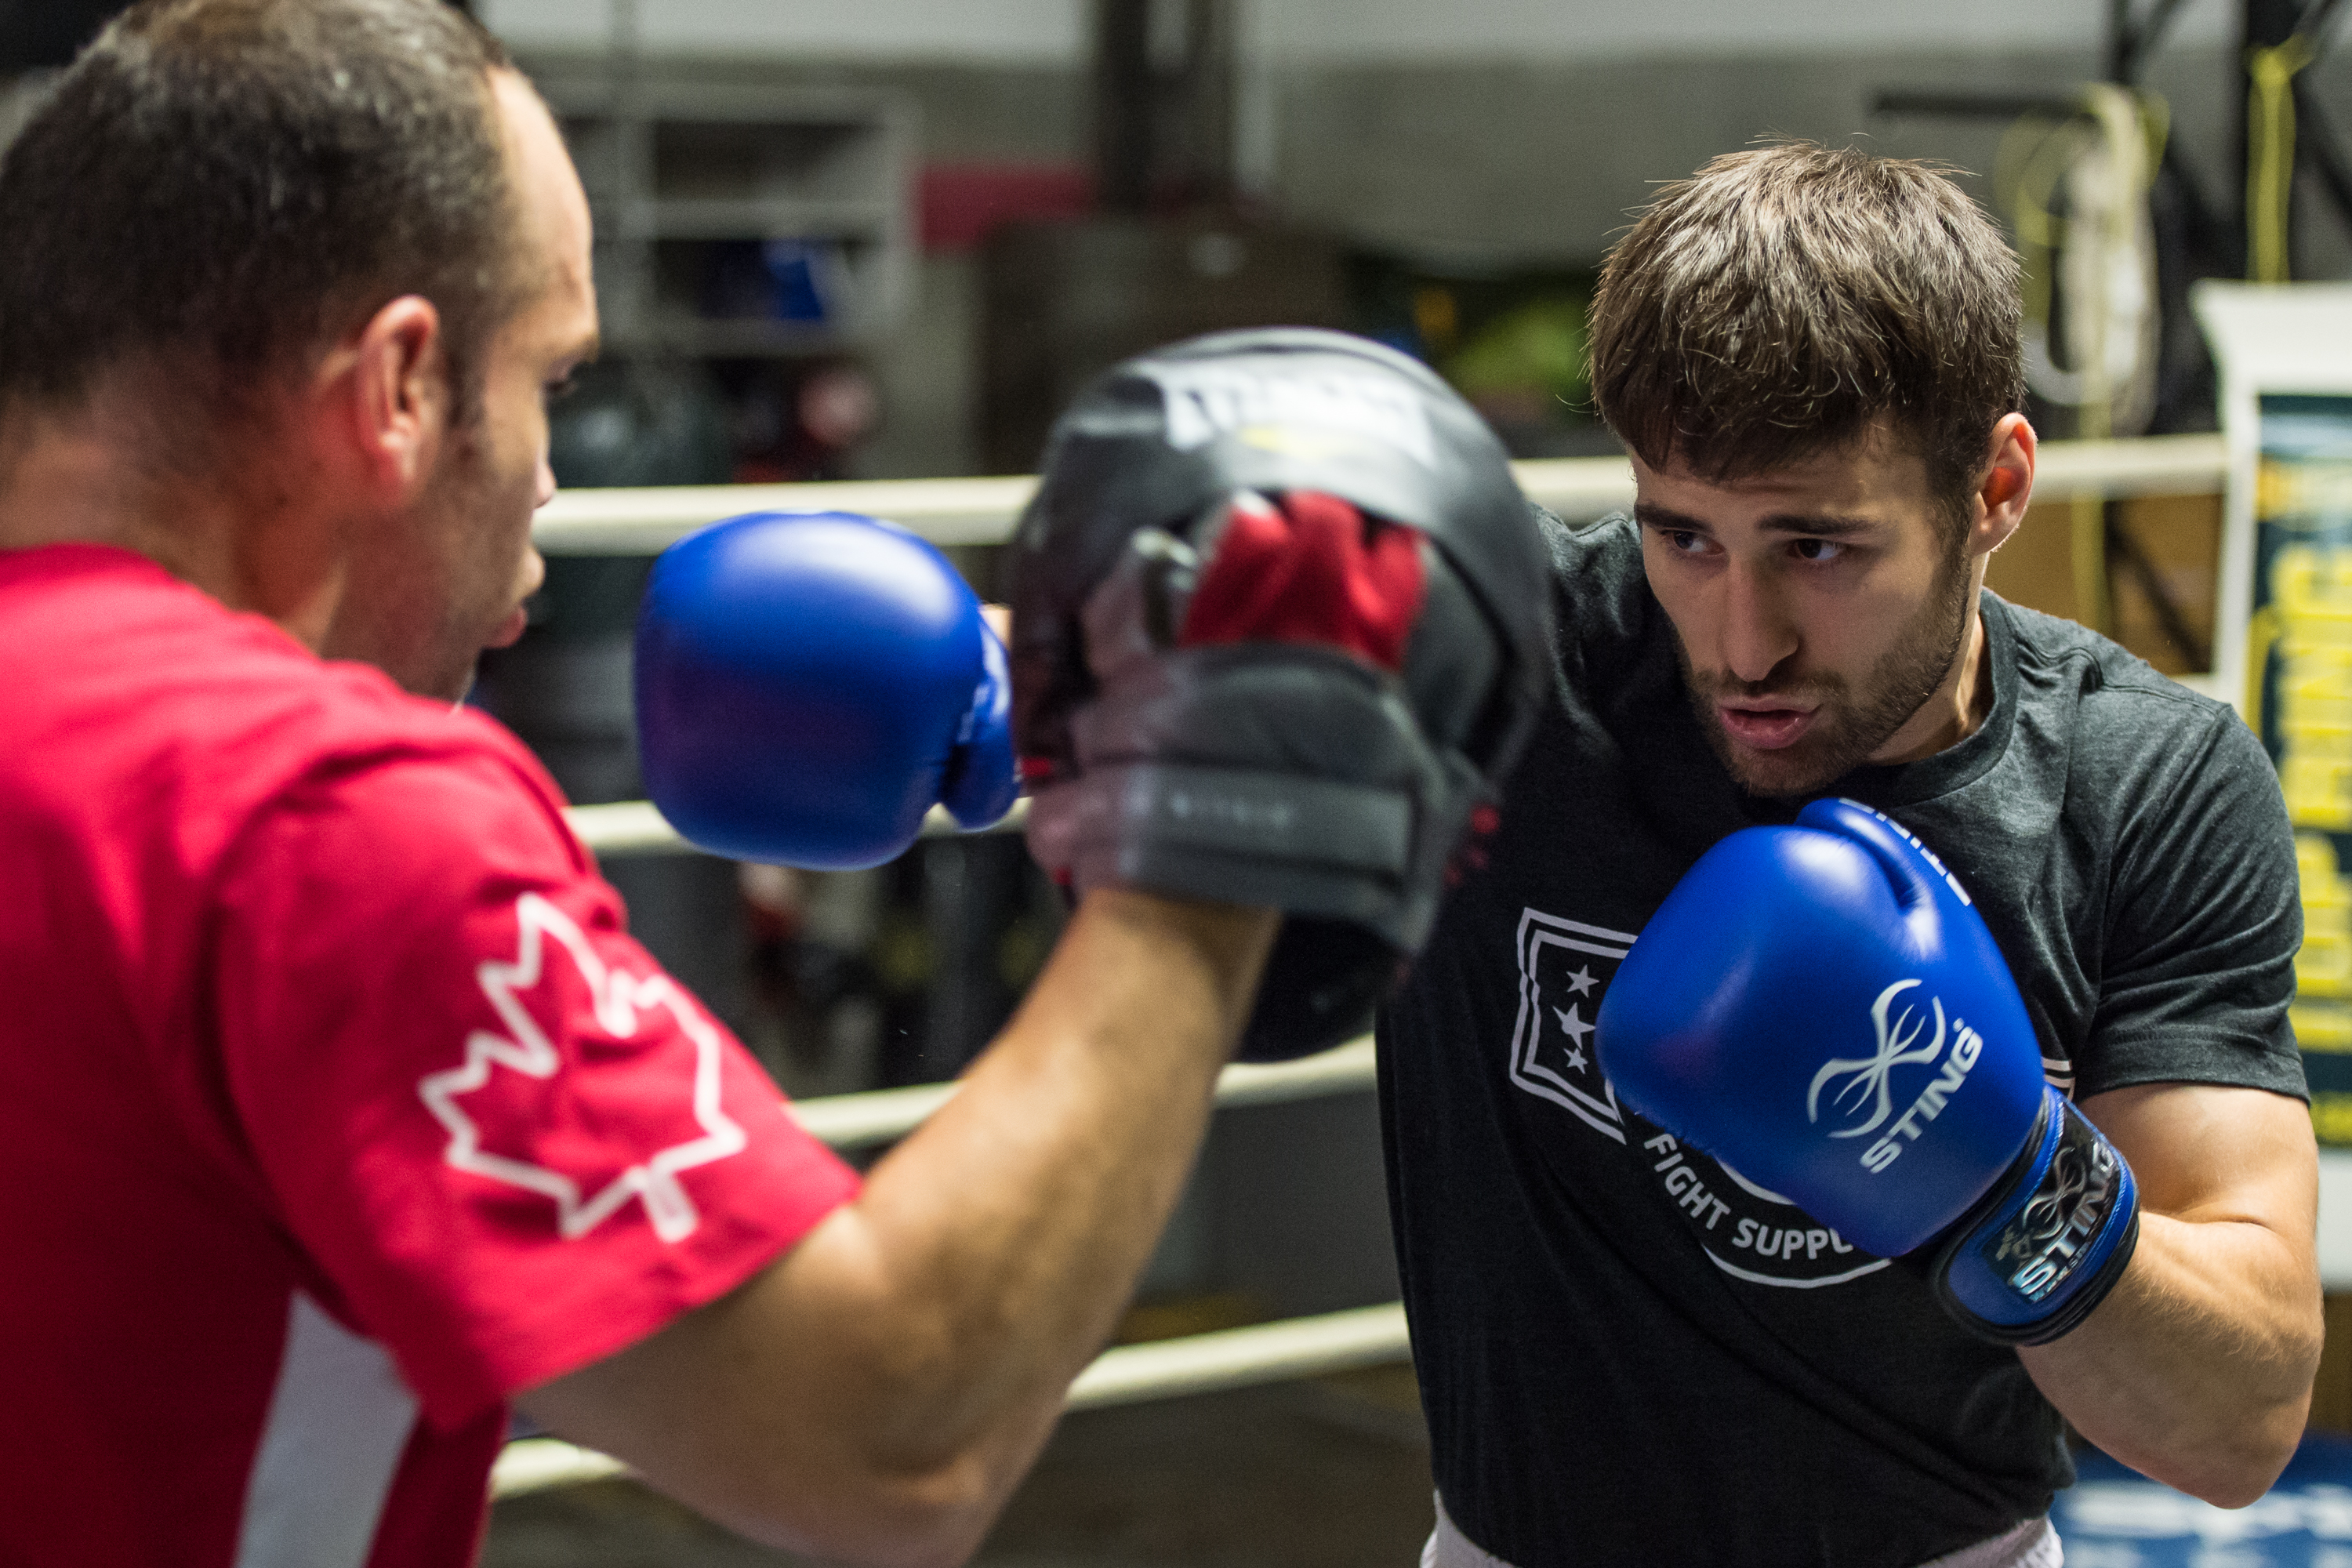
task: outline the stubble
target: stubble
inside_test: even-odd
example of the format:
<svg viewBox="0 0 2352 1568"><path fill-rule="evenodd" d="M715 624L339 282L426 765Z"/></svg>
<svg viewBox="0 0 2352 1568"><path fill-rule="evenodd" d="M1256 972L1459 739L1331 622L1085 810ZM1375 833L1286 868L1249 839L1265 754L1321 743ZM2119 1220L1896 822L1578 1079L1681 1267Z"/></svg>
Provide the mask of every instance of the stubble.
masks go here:
<svg viewBox="0 0 2352 1568"><path fill-rule="evenodd" d="M1966 637L1970 610L1969 556L1954 550L1914 620L1858 683L1836 672L1774 674L1756 683L1695 669L1677 631L1675 642L1688 695L1703 733L1727 772L1748 793L1778 799L1813 794L1866 761L1914 715L1944 681ZM1821 715L1808 732L1786 748L1768 752L1739 746L1727 732L1716 708L1720 700L1773 698L1817 708Z"/></svg>

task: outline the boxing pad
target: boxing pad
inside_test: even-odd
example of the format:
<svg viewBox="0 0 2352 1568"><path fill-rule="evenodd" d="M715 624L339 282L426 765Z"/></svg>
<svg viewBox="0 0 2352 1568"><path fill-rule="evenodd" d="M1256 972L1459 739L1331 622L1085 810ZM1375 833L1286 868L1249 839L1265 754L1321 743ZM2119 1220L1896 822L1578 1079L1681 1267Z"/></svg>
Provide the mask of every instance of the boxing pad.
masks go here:
<svg viewBox="0 0 2352 1568"><path fill-rule="evenodd" d="M1039 861L1075 891L1108 884L1282 909L1286 915L1240 1054L1267 1059L1324 1048L1362 1030L1434 921L1450 855L1517 752L1538 698L1546 643L1546 554L1501 447L1472 411L1423 365L1376 344L1332 331L1285 329L1214 334L1127 361L1087 387L1054 427L1038 489L1014 537L1013 728L1032 800L1029 839Z"/></svg>
<svg viewBox="0 0 2352 1568"><path fill-rule="evenodd" d="M1793 1202L1871 1253L1920 1256L1947 1310L1974 1333L2005 1343L2044 1343L2080 1323L2123 1273L2137 1240L2137 1200L2130 1171L2112 1145L2042 1076L2042 1049L1997 944L1956 877L1891 818L1847 800L1811 803L1790 827L1745 829L1710 848L1648 922L1603 996L1595 1038L1601 1066L1621 1103Z"/></svg>
<svg viewBox="0 0 2352 1568"><path fill-rule="evenodd" d="M639 616L634 668L642 768L652 800L679 833L702 848L732 858L821 868L865 868L892 859L911 844L930 805L940 803L968 829L1001 819L1016 799L1007 659L974 595L939 550L907 531L853 513L756 513L724 521L677 542L656 561Z"/></svg>

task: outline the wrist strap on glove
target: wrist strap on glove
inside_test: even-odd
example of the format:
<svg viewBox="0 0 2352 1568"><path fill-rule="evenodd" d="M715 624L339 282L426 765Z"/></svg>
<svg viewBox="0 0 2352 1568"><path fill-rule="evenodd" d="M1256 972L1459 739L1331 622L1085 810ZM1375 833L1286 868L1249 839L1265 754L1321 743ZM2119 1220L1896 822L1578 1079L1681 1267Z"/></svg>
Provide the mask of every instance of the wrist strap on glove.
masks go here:
<svg viewBox="0 0 2352 1568"><path fill-rule="evenodd" d="M2074 1329L2103 1300L2129 1263L2138 1235L2138 1204L2133 1173L2115 1147L2057 1089L2045 1086L2043 1108L2020 1157L1982 1202L1956 1226L1935 1262L1934 1285L1939 1302L1965 1327L1981 1338L2009 1345L2049 1343Z"/></svg>

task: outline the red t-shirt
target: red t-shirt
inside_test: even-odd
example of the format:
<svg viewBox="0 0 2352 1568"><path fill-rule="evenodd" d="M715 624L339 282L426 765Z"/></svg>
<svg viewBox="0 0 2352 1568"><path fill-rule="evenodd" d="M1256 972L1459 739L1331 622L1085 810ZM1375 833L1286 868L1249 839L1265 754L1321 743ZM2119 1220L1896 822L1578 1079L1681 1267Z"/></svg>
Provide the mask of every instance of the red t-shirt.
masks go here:
<svg viewBox="0 0 2352 1568"><path fill-rule="evenodd" d="M611 1353L750 1278L856 1192L856 1175L802 1131L742 1049L624 932L622 905L562 820L560 793L523 747L483 716L407 697L371 668L321 662L261 619L233 614L136 554L68 545L0 555L0 1563L377 1568L470 1562L510 1394Z"/></svg>

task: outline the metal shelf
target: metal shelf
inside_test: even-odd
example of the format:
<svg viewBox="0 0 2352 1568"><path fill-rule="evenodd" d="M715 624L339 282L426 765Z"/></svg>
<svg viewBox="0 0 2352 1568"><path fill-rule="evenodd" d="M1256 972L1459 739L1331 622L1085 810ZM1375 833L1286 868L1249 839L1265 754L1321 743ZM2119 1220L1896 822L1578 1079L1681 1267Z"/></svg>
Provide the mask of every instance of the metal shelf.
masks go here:
<svg viewBox="0 0 2352 1568"><path fill-rule="evenodd" d="M738 199L709 198L659 198L625 206L618 213L619 237L634 239L702 239L841 238L888 243L903 216L899 205L880 198Z"/></svg>
<svg viewBox="0 0 2352 1568"><path fill-rule="evenodd" d="M757 319L723 320L677 315L663 312L604 333L604 342L617 353L659 351L702 358L742 358L831 353L870 342L877 334L860 322L848 321L834 324Z"/></svg>
<svg viewBox="0 0 2352 1568"><path fill-rule="evenodd" d="M793 356L835 353L870 342L897 326L913 292L916 228L913 203L916 110L904 95L876 89L695 85L551 73L541 84L573 147L597 226L598 290L605 341L618 350L699 358ZM837 249L837 294L824 321L704 317L703 268L737 263L698 258L691 247L798 239Z"/></svg>

